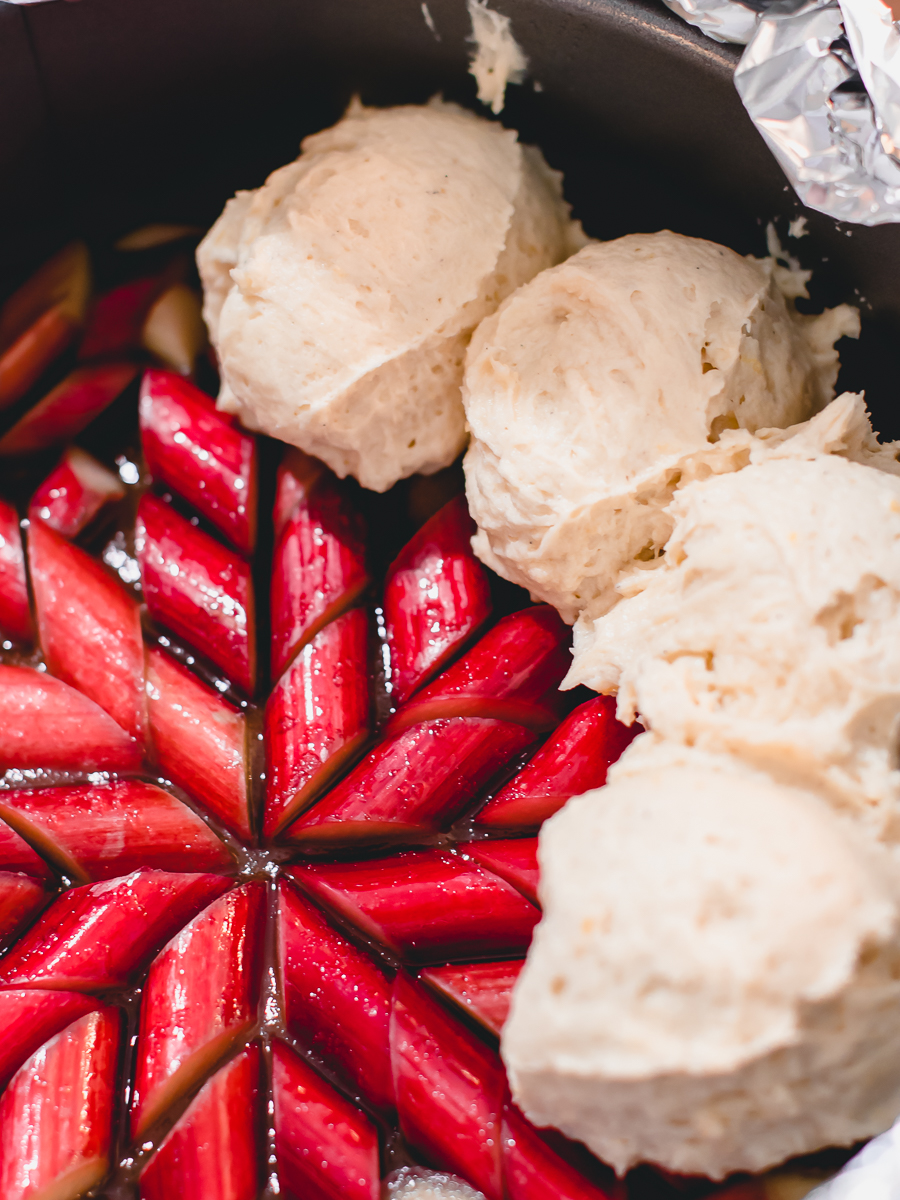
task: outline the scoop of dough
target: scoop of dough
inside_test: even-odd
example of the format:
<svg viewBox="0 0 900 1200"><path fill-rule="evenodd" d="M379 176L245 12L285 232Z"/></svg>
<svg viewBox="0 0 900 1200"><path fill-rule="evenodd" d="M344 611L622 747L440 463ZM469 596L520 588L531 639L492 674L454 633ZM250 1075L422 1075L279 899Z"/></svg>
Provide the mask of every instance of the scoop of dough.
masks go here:
<svg viewBox="0 0 900 1200"><path fill-rule="evenodd" d="M717 470L733 469L718 442L723 429L786 426L803 420L831 399L839 359L832 345L838 336L858 334L858 314L846 305L814 318L798 316L778 285L795 295L802 283L769 260L744 259L723 246L666 232L591 245L517 291L476 332L468 352L463 396L472 439L465 461L468 502L479 529L473 544L480 557L499 573L555 606L570 623L590 600L611 603L619 570L657 554L671 533L671 518L664 510L677 486L693 476L713 451Z"/></svg>
<svg viewBox="0 0 900 1200"><path fill-rule="evenodd" d="M239 414L246 425L289 442L324 460L340 477L352 473L366 486L381 492L411 472L432 472L452 462L465 445L465 422L460 393L465 350L473 328L513 290L585 242L561 195L561 176L549 169L538 151L518 144L515 133L448 103L373 110L355 103L338 125L305 139L299 160L273 173L259 191L238 193L198 248L197 260L205 292L205 315L224 379L219 406Z"/></svg>
<svg viewBox="0 0 900 1200"><path fill-rule="evenodd" d="M541 898L545 911L516 987L501 1041L515 1100L531 1119L581 1140L619 1172L645 1159L675 1171L720 1178L734 1170L756 1170L827 1145L852 1143L887 1128L900 1110L900 943L895 859L811 793L779 785L731 760L670 746L658 761L633 774L618 767L609 785L573 800L543 827L540 838Z"/></svg>
<svg viewBox="0 0 900 1200"><path fill-rule="evenodd" d="M811 785L865 821L876 836L900 841L900 772L896 769L900 724L900 477L842 457L815 452L815 426L847 427L838 417L860 411L860 397L843 397L811 422L793 438L757 446L746 469L679 488L669 510L675 529L659 564L622 580L624 599L599 619L583 613L575 629L575 660L567 681L618 693L619 718L631 720L636 712L657 737L739 756L781 779ZM877 464L879 454L858 444L851 452ZM881 461L897 470L898 464L882 448Z"/></svg>

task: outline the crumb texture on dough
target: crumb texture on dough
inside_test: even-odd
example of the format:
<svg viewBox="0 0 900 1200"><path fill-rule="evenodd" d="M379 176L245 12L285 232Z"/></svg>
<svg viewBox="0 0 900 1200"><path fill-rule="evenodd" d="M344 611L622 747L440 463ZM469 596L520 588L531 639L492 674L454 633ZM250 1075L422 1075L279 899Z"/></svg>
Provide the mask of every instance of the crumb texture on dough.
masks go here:
<svg viewBox="0 0 900 1200"><path fill-rule="evenodd" d="M469 70L476 82L478 99L498 115L505 105L505 94L508 84L518 84L524 80L529 61L512 34L510 18L488 7L487 0L466 0L472 27L471 40L474 44Z"/></svg>
<svg viewBox="0 0 900 1200"><path fill-rule="evenodd" d="M244 423L319 456L340 475L354 474L365 486L381 491L414 471L432 472L451 463L464 447L466 434L460 391L464 352L473 328L511 292L585 242L562 197L560 176L549 169L538 151L520 146L514 133L451 104L435 101L427 105L374 110L355 103L340 123L304 140L301 158L273 173L260 190L237 194L199 247L197 258L205 293L205 315L222 370L222 408L239 414Z"/></svg>

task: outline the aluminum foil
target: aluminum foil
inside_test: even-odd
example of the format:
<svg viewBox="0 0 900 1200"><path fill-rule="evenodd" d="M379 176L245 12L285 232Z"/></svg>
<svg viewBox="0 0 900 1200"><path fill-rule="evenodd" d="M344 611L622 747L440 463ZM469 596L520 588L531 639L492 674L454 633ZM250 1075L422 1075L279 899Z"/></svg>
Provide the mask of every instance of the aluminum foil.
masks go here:
<svg viewBox="0 0 900 1200"><path fill-rule="evenodd" d="M699 28L710 37L719 42L746 44L755 32L759 17L759 9L739 0L664 0L668 7L687 22Z"/></svg>
<svg viewBox="0 0 900 1200"><path fill-rule="evenodd" d="M809 1194L806 1200L896 1200L900 1195L900 1120L891 1129L871 1141L845 1165L843 1169L829 1181Z"/></svg>

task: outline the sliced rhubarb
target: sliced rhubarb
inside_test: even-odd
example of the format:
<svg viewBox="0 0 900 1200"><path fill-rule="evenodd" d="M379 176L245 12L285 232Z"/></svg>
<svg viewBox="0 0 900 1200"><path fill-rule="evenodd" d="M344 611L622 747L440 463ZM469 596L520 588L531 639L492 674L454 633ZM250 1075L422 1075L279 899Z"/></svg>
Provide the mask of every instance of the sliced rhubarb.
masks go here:
<svg viewBox="0 0 900 1200"><path fill-rule="evenodd" d="M115 1009L105 1009L83 1016L47 1042L22 1065L0 1100L0 1194L6 1200L73 1200L100 1183L109 1169L121 1024L121 1017Z"/></svg>
<svg viewBox="0 0 900 1200"><path fill-rule="evenodd" d="M273 1088L275 1144L282 1185L288 1192L303 1200L378 1200L380 1193L378 1141L375 1127L367 1117L313 1071L311 1067L284 1044L276 1042L273 1048Z"/></svg>
<svg viewBox="0 0 900 1200"><path fill-rule="evenodd" d="M135 770L141 762L141 746L101 708L85 695L45 672L0 664L0 769L121 770Z"/></svg>
<svg viewBox="0 0 900 1200"><path fill-rule="evenodd" d="M469 514L464 496L456 497L438 511L416 534L389 568L384 590L384 617L391 658L391 698L401 704L422 684L438 671L487 619L491 611L490 591L486 571L472 552L470 542L476 527Z"/></svg>
<svg viewBox="0 0 900 1200"><path fill-rule="evenodd" d="M97 1008L95 1000L74 992L52 992L37 989L14 991L0 991L0 1027L4 1031L0 1042L0 1093L22 1065L37 1049L71 1023Z"/></svg>
<svg viewBox="0 0 900 1200"><path fill-rule="evenodd" d="M0 456L6 457L29 453L71 440L116 399L137 374L137 366L130 363L111 363L98 366L77 368L23 416L0 440Z"/></svg>
<svg viewBox="0 0 900 1200"><path fill-rule="evenodd" d="M210 874L177 874L143 869L124 877L78 887L62 894L0 963L0 987L38 987L85 991L98 991L126 985L134 974L178 928L229 887L227 878Z"/></svg>
<svg viewBox="0 0 900 1200"><path fill-rule="evenodd" d="M560 698L558 687L571 662L569 651L569 631L553 608L541 605L516 612L502 620L478 641L472 649L402 707L389 723L389 731L395 731L421 721L456 716L480 716L520 722L535 730L552 728L558 721Z"/></svg>
<svg viewBox="0 0 900 1200"><path fill-rule="evenodd" d="M453 851L428 850L402 853L386 859L325 865L305 865L289 868L289 872L308 892L367 934L414 961L442 961L515 955L526 950L540 912L504 880Z"/></svg>
<svg viewBox="0 0 900 1200"><path fill-rule="evenodd" d="M560 809L568 799L605 784L608 769L643 728L638 722L626 727L615 718L616 702L614 697L599 696L581 705L570 713L531 760L476 816L476 825L507 828L526 828L536 826Z"/></svg>
<svg viewBox="0 0 900 1200"><path fill-rule="evenodd" d="M77 326L68 318L61 305L56 305L43 314L6 349L0 355L0 409L7 408L26 394L53 361L66 349L77 333Z"/></svg>
<svg viewBox="0 0 900 1200"><path fill-rule="evenodd" d="M537 856L538 842L537 837L516 839L506 839L474 842L458 845L458 850L467 854L512 885L533 903L538 904L539 869Z"/></svg>
<svg viewBox="0 0 900 1200"><path fill-rule="evenodd" d="M369 693L367 663L367 616L362 609L354 609L325 626L299 653L272 691L265 712L267 795L264 826L266 836L274 836L300 811L308 806L364 743L369 729Z"/></svg>
<svg viewBox="0 0 900 1200"><path fill-rule="evenodd" d="M611 1171L595 1161L591 1173L599 1178L594 1182L554 1150L547 1143L514 1106L508 1104L504 1110L502 1126L502 1146L504 1177L507 1200L545 1200L551 1196L558 1200L625 1200L626 1192L624 1181L616 1181ZM572 1146L573 1153L583 1153L583 1148Z"/></svg>
<svg viewBox="0 0 900 1200"><path fill-rule="evenodd" d="M187 792L238 836L249 838L251 833L247 777L246 718L220 695L210 689L194 675L158 649L150 649L147 656L147 688L151 732L157 764L163 773Z"/></svg>
<svg viewBox="0 0 900 1200"><path fill-rule="evenodd" d="M33 637L23 550L18 515L13 506L0 499L0 633L22 643L29 643Z"/></svg>
<svg viewBox="0 0 900 1200"><path fill-rule="evenodd" d="M24 927L42 908L47 899L46 882L21 873L0 871L0 949L4 948L12 942Z"/></svg>
<svg viewBox="0 0 900 1200"><path fill-rule="evenodd" d="M196 360L207 344L206 328L203 319L199 294L183 283L175 283L164 291L150 308L141 331L141 344L167 366L184 375L192 374Z"/></svg>
<svg viewBox="0 0 900 1200"><path fill-rule="evenodd" d="M35 845L70 878L80 881L109 879L145 867L177 872L227 872L234 869L234 860L222 842L195 813L168 792L143 781L127 780L105 785L95 784L26 790L0 791L0 815Z"/></svg>
<svg viewBox="0 0 900 1200"><path fill-rule="evenodd" d="M391 1050L396 1098L401 1131L406 1139L437 1165L464 1176L491 1200L502 1200L500 1131L505 1075L500 1059L440 1006L428 993L401 973L396 978L391 1023Z"/></svg>
<svg viewBox="0 0 900 1200"><path fill-rule="evenodd" d="M125 495L125 489L119 477L78 447L71 445L64 454L60 462L35 492L30 504L29 515L31 521L41 520L67 538L74 538L86 527L107 503L120 499Z"/></svg>
<svg viewBox="0 0 900 1200"><path fill-rule="evenodd" d="M49 671L95 701L130 734L143 743L148 726L144 677L144 649L137 601L89 555L38 521L29 530L29 557L39 636Z"/></svg>
<svg viewBox="0 0 900 1200"><path fill-rule="evenodd" d="M140 346L141 333L147 312L165 283L163 278L155 276L130 281L98 297L94 303L80 347L78 357L82 361L98 358L124 355Z"/></svg>
<svg viewBox="0 0 900 1200"><path fill-rule="evenodd" d="M524 964L523 959L499 962L475 963L461 966L451 965L426 969L420 973L420 978L467 1012L498 1037L508 1016L513 987Z"/></svg>
<svg viewBox="0 0 900 1200"><path fill-rule="evenodd" d="M141 500L134 539L141 567L144 595L151 615L196 648L247 693L253 692L255 680L255 640L253 592L249 566L242 557L199 529L158 498L147 493Z"/></svg>
<svg viewBox="0 0 900 1200"><path fill-rule="evenodd" d="M402 730L399 735L380 744L311 810L292 825L287 836L297 842L340 843L363 840L378 842L422 837L451 823L463 808L473 800L499 770L533 743L535 735L521 724L473 717L430 721Z"/></svg>
<svg viewBox="0 0 900 1200"><path fill-rule="evenodd" d="M272 673L277 678L294 656L323 626L353 604L368 583L361 521L336 483L326 480L318 484L309 497L300 501L285 524L274 551L271 597Z"/></svg>
<svg viewBox="0 0 900 1200"><path fill-rule="evenodd" d="M55 306L59 306L66 317L77 326L83 321L87 306L91 287L89 254L84 242L73 242L66 246L38 269L4 304L0 312L0 350L8 347L43 314Z"/></svg>
<svg viewBox="0 0 900 1200"><path fill-rule="evenodd" d="M210 399L196 387L172 372L152 369L145 372L141 387L139 411L142 445L147 466L155 478L163 482L187 500L226 536L245 554L252 553L256 538L257 462L255 438L239 430L217 413Z"/></svg>
<svg viewBox="0 0 900 1200"><path fill-rule="evenodd" d="M52 878L52 873L47 864L13 827L4 820L0 820L0 871L26 874L36 878L47 879ZM0 806L13 793L0 790Z"/></svg>
<svg viewBox="0 0 900 1200"><path fill-rule="evenodd" d="M260 1190L259 1167L259 1137L256 1110L259 1092L260 1054L258 1046L248 1047L206 1082L187 1109L161 1143L157 1152L141 1175L140 1200L172 1200L178 1196L194 1200L256 1200Z"/></svg>
<svg viewBox="0 0 900 1200"><path fill-rule="evenodd" d="M285 880L279 884L278 957L284 1000L285 1018L289 1032L376 1107L387 1108L394 1102L389 1049L389 1026L392 984L371 958L341 935Z"/></svg>
<svg viewBox="0 0 900 1200"><path fill-rule="evenodd" d="M163 949L153 963L143 990L131 1116L132 1135L138 1138L180 1096L190 1089L240 1040L248 1035L256 1022L261 952L264 884L250 883L217 899L186 926Z"/></svg>
<svg viewBox="0 0 900 1200"><path fill-rule="evenodd" d="M273 509L273 523L275 539L279 538L285 525L299 504L309 496L319 480L325 475L326 468L321 461L310 456L295 447L286 447L276 478L276 493Z"/></svg>

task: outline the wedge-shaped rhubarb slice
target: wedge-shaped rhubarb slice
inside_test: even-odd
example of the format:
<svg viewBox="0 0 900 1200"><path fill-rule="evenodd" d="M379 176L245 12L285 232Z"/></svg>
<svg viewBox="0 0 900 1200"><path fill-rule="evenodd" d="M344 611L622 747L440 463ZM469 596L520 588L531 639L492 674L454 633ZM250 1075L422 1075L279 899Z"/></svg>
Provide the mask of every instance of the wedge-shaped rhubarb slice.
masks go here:
<svg viewBox="0 0 900 1200"><path fill-rule="evenodd" d="M121 285L98 297L93 304L85 333L79 348L78 358L82 361L98 358L126 355L140 346L141 332L147 312L166 281L163 277L155 276L137 279Z"/></svg>
<svg viewBox="0 0 900 1200"><path fill-rule="evenodd" d="M267 789L264 831L268 838L279 832L297 813L307 807L365 742L371 721L367 664L368 619L363 609L354 609L325 626L300 652L273 689L265 710L265 730Z"/></svg>
<svg viewBox="0 0 900 1200"><path fill-rule="evenodd" d="M476 963L461 966L451 965L426 969L420 973L420 978L460 1007L498 1037L508 1016L513 987L524 964L523 959L498 962Z"/></svg>
<svg viewBox="0 0 900 1200"><path fill-rule="evenodd" d="M307 891L370 936L414 961L466 960L518 954L526 950L540 912L504 880L454 851L428 850L402 853L386 859L326 865L300 865L288 869Z"/></svg>
<svg viewBox="0 0 900 1200"><path fill-rule="evenodd" d="M73 538L85 528L107 503L124 497L125 489L119 477L78 447L72 446L67 449L59 463L37 490L31 500L29 516L32 521L41 520L67 538Z"/></svg>
<svg viewBox="0 0 900 1200"><path fill-rule="evenodd" d="M504 1177L507 1200L545 1200L551 1196L558 1200L625 1200L626 1192L624 1181L616 1181L611 1170L594 1161L590 1173L598 1178L594 1182L552 1148L514 1106L507 1104L504 1109L502 1125L502 1146ZM584 1149L570 1144L575 1154Z"/></svg>
<svg viewBox="0 0 900 1200"><path fill-rule="evenodd" d="M35 845L70 878L80 881L111 879L144 867L177 872L229 872L236 867L232 855L199 816L171 794L146 782L131 780L110 783L0 792L0 815Z"/></svg>
<svg viewBox="0 0 900 1200"><path fill-rule="evenodd" d="M136 365L129 363L111 363L98 366L77 368L23 416L0 440L0 457L26 454L71 440L113 402L134 378L138 370Z"/></svg>
<svg viewBox="0 0 900 1200"><path fill-rule="evenodd" d="M200 295L184 283L178 282L168 287L150 308L141 331L141 344L167 366L185 376L193 372L196 360L207 344L207 335L202 315Z"/></svg>
<svg viewBox="0 0 900 1200"><path fill-rule="evenodd" d="M461 495L440 509L413 537L388 570L384 594L385 627L391 655L391 692L394 702L400 704L449 660L488 618L492 609L487 572L472 552L470 542L476 528Z"/></svg>
<svg viewBox="0 0 900 1200"><path fill-rule="evenodd" d="M227 888L230 881L218 875L170 873L152 870L141 870L121 878L74 888L62 894L0 962L0 987L37 987L84 991L99 991L126 985L171 934Z"/></svg>
<svg viewBox="0 0 900 1200"><path fill-rule="evenodd" d="M341 1076L375 1107L387 1108L394 1103L389 1050L389 1026L392 984L371 958L331 927L316 909L298 895L296 889L284 880L279 883L278 954L286 1023L289 1032Z"/></svg>
<svg viewBox="0 0 900 1200"><path fill-rule="evenodd" d="M55 305L42 315L7 348L0 355L0 410L8 407L24 396L37 381L46 369L71 343L77 332L77 326L69 319L60 305Z"/></svg>
<svg viewBox="0 0 900 1200"><path fill-rule="evenodd" d="M6 1200L74 1200L101 1182L109 1169L121 1024L120 1014L114 1009L105 1009L83 1016L47 1042L23 1064L0 1099L0 1194Z"/></svg>
<svg viewBox="0 0 900 1200"><path fill-rule="evenodd" d="M242 557L199 529L158 498L148 494L141 499L135 533L135 543L141 567L144 595L151 615L196 648L246 692L252 693L255 682L255 640L253 590L249 567Z"/></svg>
<svg viewBox="0 0 900 1200"><path fill-rule="evenodd" d="M400 1127L405 1138L435 1164L465 1177L491 1200L502 1200L502 1181L500 1135L505 1076L500 1059L450 1015L428 993L401 973L396 978L391 1023L391 1054Z"/></svg>
<svg viewBox="0 0 900 1200"><path fill-rule="evenodd" d="M0 824L0 871L26 874L38 878L47 879L52 878L52 872L47 864L21 836L18 832L3 820ZM6 800L11 793L0 790L0 803Z"/></svg>
<svg viewBox="0 0 900 1200"><path fill-rule="evenodd" d="M524 725L476 717L428 721L403 730L396 736L380 744L309 812L292 825L287 836L297 842L341 843L364 840L376 842L409 840L426 835L451 823L457 816L513 757L529 748L536 736Z"/></svg>
<svg viewBox="0 0 900 1200"><path fill-rule="evenodd" d="M36 990L0 991L0 1026L4 1032L0 1042L0 1093L27 1059L47 1041L73 1022L98 1007L96 1001L75 992L53 992Z"/></svg>
<svg viewBox="0 0 900 1200"><path fill-rule="evenodd" d="M59 680L36 669L0 665L0 768L81 770L135 770L141 762L141 746L101 708L86 696Z"/></svg>
<svg viewBox="0 0 900 1200"><path fill-rule="evenodd" d="M148 726L144 677L144 649L137 601L88 554L39 521L29 529L29 557L39 636L49 672L89 696L131 735L143 743Z"/></svg>
<svg viewBox="0 0 900 1200"><path fill-rule="evenodd" d="M272 675L278 677L301 647L327 623L353 604L368 582L361 521L336 483L327 479L319 483L309 497L300 501L285 524L274 550L271 599Z"/></svg>
<svg viewBox="0 0 900 1200"><path fill-rule="evenodd" d="M615 718L616 702L613 697L599 696L581 705L570 713L531 760L475 817L477 825L512 829L534 827L560 809L568 799L605 784L608 769L643 728L639 723L627 727Z"/></svg>
<svg viewBox="0 0 900 1200"><path fill-rule="evenodd" d="M552 728L557 723L560 697L557 689L571 662L568 646L569 631L555 611L548 606L542 605L521 610L501 620L461 659L446 670L432 683L419 692L395 714L388 726L391 732L422 721L455 716L479 716L519 722L537 730Z"/></svg>
<svg viewBox="0 0 900 1200"><path fill-rule="evenodd" d="M0 350L8 347L43 314L55 306L59 306L66 317L76 326L83 321L90 294L91 282L90 261L87 248L83 242L72 242L43 264L0 308Z"/></svg>
<svg viewBox="0 0 900 1200"><path fill-rule="evenodd" d="M310 1066L281 1042L273 1045L273 1088L275 1145L282 1185L288 1193L304 1200L378 1200L380 1191L378 1141L375 1127L367 1117L314 1072Z"/></svg>
<svg viewBox="0 0 900 1200"><path fill-rule="evenodd" d="M147 657L147 688L151 733L157 765L166 776L196 799L229 829L239 836L249 840L251 833L247 780L246 717L219 695L208 688L194 675L158 649L149 649Z"/></svg>
<svg viewBox="0 0 900 1200"><path fill-rule="evenodd" d="M276 478L276 493L273 508L273 524L275 540L278 540L288 520L302 501L309 497L317 483L325 476L326 469L324 464L295 447L286 447Z"/></svg>
<svg viewBox="0 0 900 1200"><path fill-rule="evenodd" d="M256 1111L259 1092L260 1058L259 1047L252 1045L243 1050L237 1057L208 1080L166 1137L141 1175L140 1200L172 1200L181 1196L193 1200L256 1200L260 1190L258 1121Z"/></svg>
<svg viewBox="0 0 900 1200"><path fill-rule="evenodd" d="M198 1082L237 1042L248 1035L256 1022L265 885L252 882L217 899L186 926L163 949L153 963L143 990L131 1118L132 1135L138 1138L178 1098Z"/></svg>
<svg viewBox="0 0 900 1200"><path fill-rule="evenodd" d="M10 944L24 927L44 905L47 899L46 882L21 873L0 871L0 951Z"/></svg>
<svg viewBox="0 0 900 1200"><path fill-rule="evenodd" d="M459 851L470 855L487 868L504 879L534 903L538 903L539 866L537 856L538 838L529 838L493 840L461 844L457 847Z"/></svg>
<svg viewBox="0 0 900 1200"><path fill-rule="evenodd" d="M147 466L155 478L163 482L187 500L244 553L251 554L256 540L257 476L256 440L240 431L216 412L212 400L192 384L170 371L152 369L145 372L141 386L139 410L142 445Z"/></svg>
<svg viewBox="0 0 900 1200"><path fill-rule="evenodd" d="M29 643L33 638L25 568L25 560L20 531L18 514L13 506L0 499L0 633L21 643Z"/></svg>

